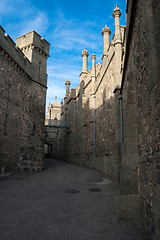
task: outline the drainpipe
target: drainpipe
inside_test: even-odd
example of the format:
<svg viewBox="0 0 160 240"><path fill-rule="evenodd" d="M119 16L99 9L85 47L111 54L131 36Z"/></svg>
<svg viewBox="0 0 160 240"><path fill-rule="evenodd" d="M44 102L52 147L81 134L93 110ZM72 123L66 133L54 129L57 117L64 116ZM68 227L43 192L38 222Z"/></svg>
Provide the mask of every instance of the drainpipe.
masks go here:
<svg viewBox="0 0 160 240"><path fill-rule="evenodd" d="M93 95L94 103L94 140L93 151L93 155L92 168L95 168L95 153L96 141L95 136L96 132L96 128L95 121L96 120L95 117L95 105L96 97L97 96Z"/></svg>
<svg viewBox="0 0 160 240"><path fill-rule="evenodd" d="M75 166L76 164L76 152L75 154L76 146L76 99L74 99L74 152Z"/></svg>
<svg viewBox="0 0 160 240"><path fill-rule="evenodd" d="M123 145L124 141L123 130L123 108L122 99L122 95L121 93L118 97L118 98L120 101L120 111L121 125L121 159L123 156Z"/></svg>

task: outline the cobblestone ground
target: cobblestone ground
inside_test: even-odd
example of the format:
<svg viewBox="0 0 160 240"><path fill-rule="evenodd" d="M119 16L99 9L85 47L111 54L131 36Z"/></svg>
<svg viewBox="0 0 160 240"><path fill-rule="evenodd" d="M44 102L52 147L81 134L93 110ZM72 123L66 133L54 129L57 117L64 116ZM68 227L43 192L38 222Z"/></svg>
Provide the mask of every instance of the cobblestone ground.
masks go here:
<svg viewBox="0 0 160 240"><path fill-rule="evenodd" d="M25 174L17 175L0 179L0 240L148 240L142 225L138 222L123 221L117 220L117 205L118 195L117 188L112 181L93 170L75 166L59 161L51 159L46 159L46 170L41 173L30 175Z"/></svg>

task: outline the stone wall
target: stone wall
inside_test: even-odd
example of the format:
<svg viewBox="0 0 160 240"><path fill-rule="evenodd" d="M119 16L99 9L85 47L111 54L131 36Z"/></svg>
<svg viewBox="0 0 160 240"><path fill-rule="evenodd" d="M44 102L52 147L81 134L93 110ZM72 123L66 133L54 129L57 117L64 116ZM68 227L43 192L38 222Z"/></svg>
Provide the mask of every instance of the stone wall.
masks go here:
<svg viewBox="0 0 160 240"><path fill-rule="evenodd" d="M80 75L80 83L76 89L72 89L68 94L68 89L66 89L66 95L62 109L62 119L69 121L69 131L60 131L59 138L60 144L59 153L59 158L72 163L96 169L103 172L118 181L120 174L121 157L120 146L120 112L118 96L120 84L118 88L117 84L121 82L122 73L121 69L121 65L123 65L123 52L125 27L117 25L115 34L111 42L109 40L110 31L106 24L102 33L108 34L107 39L104 39L104 43L103 60L102 65L99 63L95 64L95 54L92 54L92 67L88 72L86 58L88 57L88 53L86 49L82 50L83 63L82 72ZM117 15L119 19L121 15L120 10L117 6L114 11Z"/></svg>
<svg viewBox="0 0 160 240"><path fill-rule="evenodd" d="M96 65L96 76L93 76L93 67L87 72L82 72L80 76L80 83L78 87L70 91L69 95L65 98L64 105L62 109L62 117L70 122L70 132L60 133L60 139L62 143L59 156L70 162L95 168L106 173L106 174L119 181L120 190L119 205L119 217L133 219L141 218L154 240L160 239L160 163L160 103L159 99L160 93L160 84L159 80L160 72L160 23L159 19L160 13L160 2L156 0L131 0L127 2L127 28L126 30L124 55L122 50L121 60L119 57L120 65L116 58L119 54L119 49L115 47L115 42L111 42L106 55L103 55L103 61L102 65ZM122 65L121 71L116 67ZM123 69L122 82L120 75ZM124 65L123 63L123 57L125 55ZM119 81L120 86L116 86Z"/></svg>
<svg viewBox="0 0 160 240"><path fill-rule="evenodd" d="M122 83L124 126L124 153L122 163L120 194L120 216L125 218L128 217L132 218L139 215L143 221L147 229L152 235L152 239L160 239L160 227L159 223L160 219L160 163L160 103L159 99L160 93L160 84L159 80L160 70L160 45L158 44L160 41L160 23L159 19L160 13L160 2L155 0L154 1L148 0L128 1L127 38L127 44L123 79Z"/></svg>
<svg viewBox="0 0 160 240"><path fill-rule="evenodd" d="M45 109L46 87L38 82L38 77L34 73L31 62L26 59L23 53L19 49L15 47L15 44L8 35L4 35L4 30L0 28L1 39L0 44L0 115L0 172L1 176L9 175L15 172L28 171L41 171L43 168L44 146L44 129Z"/></svg>

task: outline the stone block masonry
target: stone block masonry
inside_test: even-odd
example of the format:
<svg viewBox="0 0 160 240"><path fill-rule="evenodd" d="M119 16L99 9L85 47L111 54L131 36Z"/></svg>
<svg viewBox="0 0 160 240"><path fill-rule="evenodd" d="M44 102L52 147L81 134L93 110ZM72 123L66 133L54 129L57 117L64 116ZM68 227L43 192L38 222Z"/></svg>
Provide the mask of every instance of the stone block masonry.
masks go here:
<svg viewBox="0 0 160 240"><path fill-rule="evenodd" d="M43 168L44 146L44 129L45 111L46 89L46 75L42 82L40 75L37 72L36 66L32 64L16 45L8 35L4 35L5 31L0 26L0 174L3 176L17 172L25 171L30 172L41 171ZM30 59L34 61L39 59ZM44 61L46 63L46 55ZM37 54L36 58L38 58ZM49 43L48 48L49 50Z"/></svg>
<svg viewBox="0 0 160 240"><path fill-rule="evenodd" d="M160 2L156 0L137 0L135 1L128 1L128 11L126 39L126 52L121 92L123 96L124 139L124 152L121 169L120 198L119 208L120 212L120 216L124 218L138 215L142 220L154 240L160 240L160 234L160 176L160 103L159 99L160 93L160 80L159 82L160 71ZM126 202L131 202L130 206L126 206Z"/></svg>
<svg viewBox="0 0 160 240"><path fill-rule="evenodd" d="M62 119L69 122L69 131L60 131L58 138L61 143L59 150L59 158L64 159L67 161L92 168L93 167L105 173L118 181L120 173L121 154L120 153L120 119L119 108L118 91L113 92L115 88L120 86L122 76L121 65L123 65L123 51L124 43L125 27L120 25L120 20L121 12L117 5L113 12L113 15L115 19L115 33L111 42L110 41L110 36L111 32L109 28L106 24L102 32L104 46L102 60L102 65L99 63L96 64L96 58L95 54L91 54L92 64L92 68L88 70L87 62L89 54L85 48L82 52L82 71L80 75L80 83L76 89L71 89L70 93L68 82L66 82L66 94L62 108L62 114L61 112Z"/></svg>
<svg viewBox="0 0 160 240"><path fill-rule="evenodd" d="M82 71L80 75L80 83L76 89L72 89L69 93L67 88L61 115L64 120L68 120L70 128L68 132L60 132L59 137L61 144L59 153L59 157L75 164L91 167L103 172L119 182L120 191L118 211L119 218L124 219L141 219L154 240L160 240L160 128L160 80L159 82L160 71L160 1L154 0L129 0L127 3L127 27L120 26L120 20L121 12L117 5L113 12L113 16L115 19L115 33L111 42L109 38L110 31L106 24L102 32L104 44L102 63L95 64L95 55L92 53L92 68L88 71L87 64L88 52L85 48L82 53L83 61Z"/></svg>

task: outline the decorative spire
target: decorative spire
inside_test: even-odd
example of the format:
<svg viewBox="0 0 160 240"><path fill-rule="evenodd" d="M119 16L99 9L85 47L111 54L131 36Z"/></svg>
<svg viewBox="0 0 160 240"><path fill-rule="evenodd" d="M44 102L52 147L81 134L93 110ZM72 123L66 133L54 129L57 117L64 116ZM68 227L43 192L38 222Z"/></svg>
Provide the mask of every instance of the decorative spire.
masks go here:
<svg viewBox="0 0 160 240"><path fill-rule="evenodd" d="M82 52L81 56L83 57L85 54L88 58L89 55L87 50L86 49L85 47L84 50Z"/></svg>
<svg viewBox="0 0 160 240"><path fill-rule="evenodd" d="M116 18L114 17L119 17L120 18L122 14L120 9L118 8L118 4L116 4L116 7L113 12L113 17Z"/></svg>
<svg viewBox="0 0 160 240"><path fill-rule="evenodd" d="M96 74L96 70L95 63L96 55L94 54L93 53L91 57L92 61L92 76L94 76L95 78Z"/></svg>
<svg viewBox="0 0 160 240"><path fill-rule="evenodd" d="M103 27L102 35L104 36L105 33L108 33L110 36L111 32L108 26L106 24L104 29Z"/></svg>
<svg viewBox="0 0 160 240"><path fill-rule="evenodd" d="M91 57L92 61L92 68L91 73L92 83L91 88L92 86L92 95L94 92L96 78L96 68L95 63L96 55L94 54L93 53Z"/></svg>
<svg viewBox="0 0 160 240"><path fill-rule="evenodd" d="M89 59L87 59L89 55L87 50L86 49L85 47L84 50L83 50L81 55L83 58L83 66L82 71L83 73L87 73L88 71L88 69L87 66L88 68L87 64L88 66L87 61Z"/></svg>
<svg viewBox="0 0 160 240"><path fill-rule="evenodd" d="M70 84L69 78L68 78L65 83L66 87L66 98L69 94L69 87L71 83Z"/></svg>
<svg viewBox="0 0 160 240"><path fill-rule="evenodd" d="M104 45L103 52L103 56L106 56L107 54L108 49L110 44L110 36L111 32L107 25L104 26L106 27L104 27L102 32Z"/></svg>

